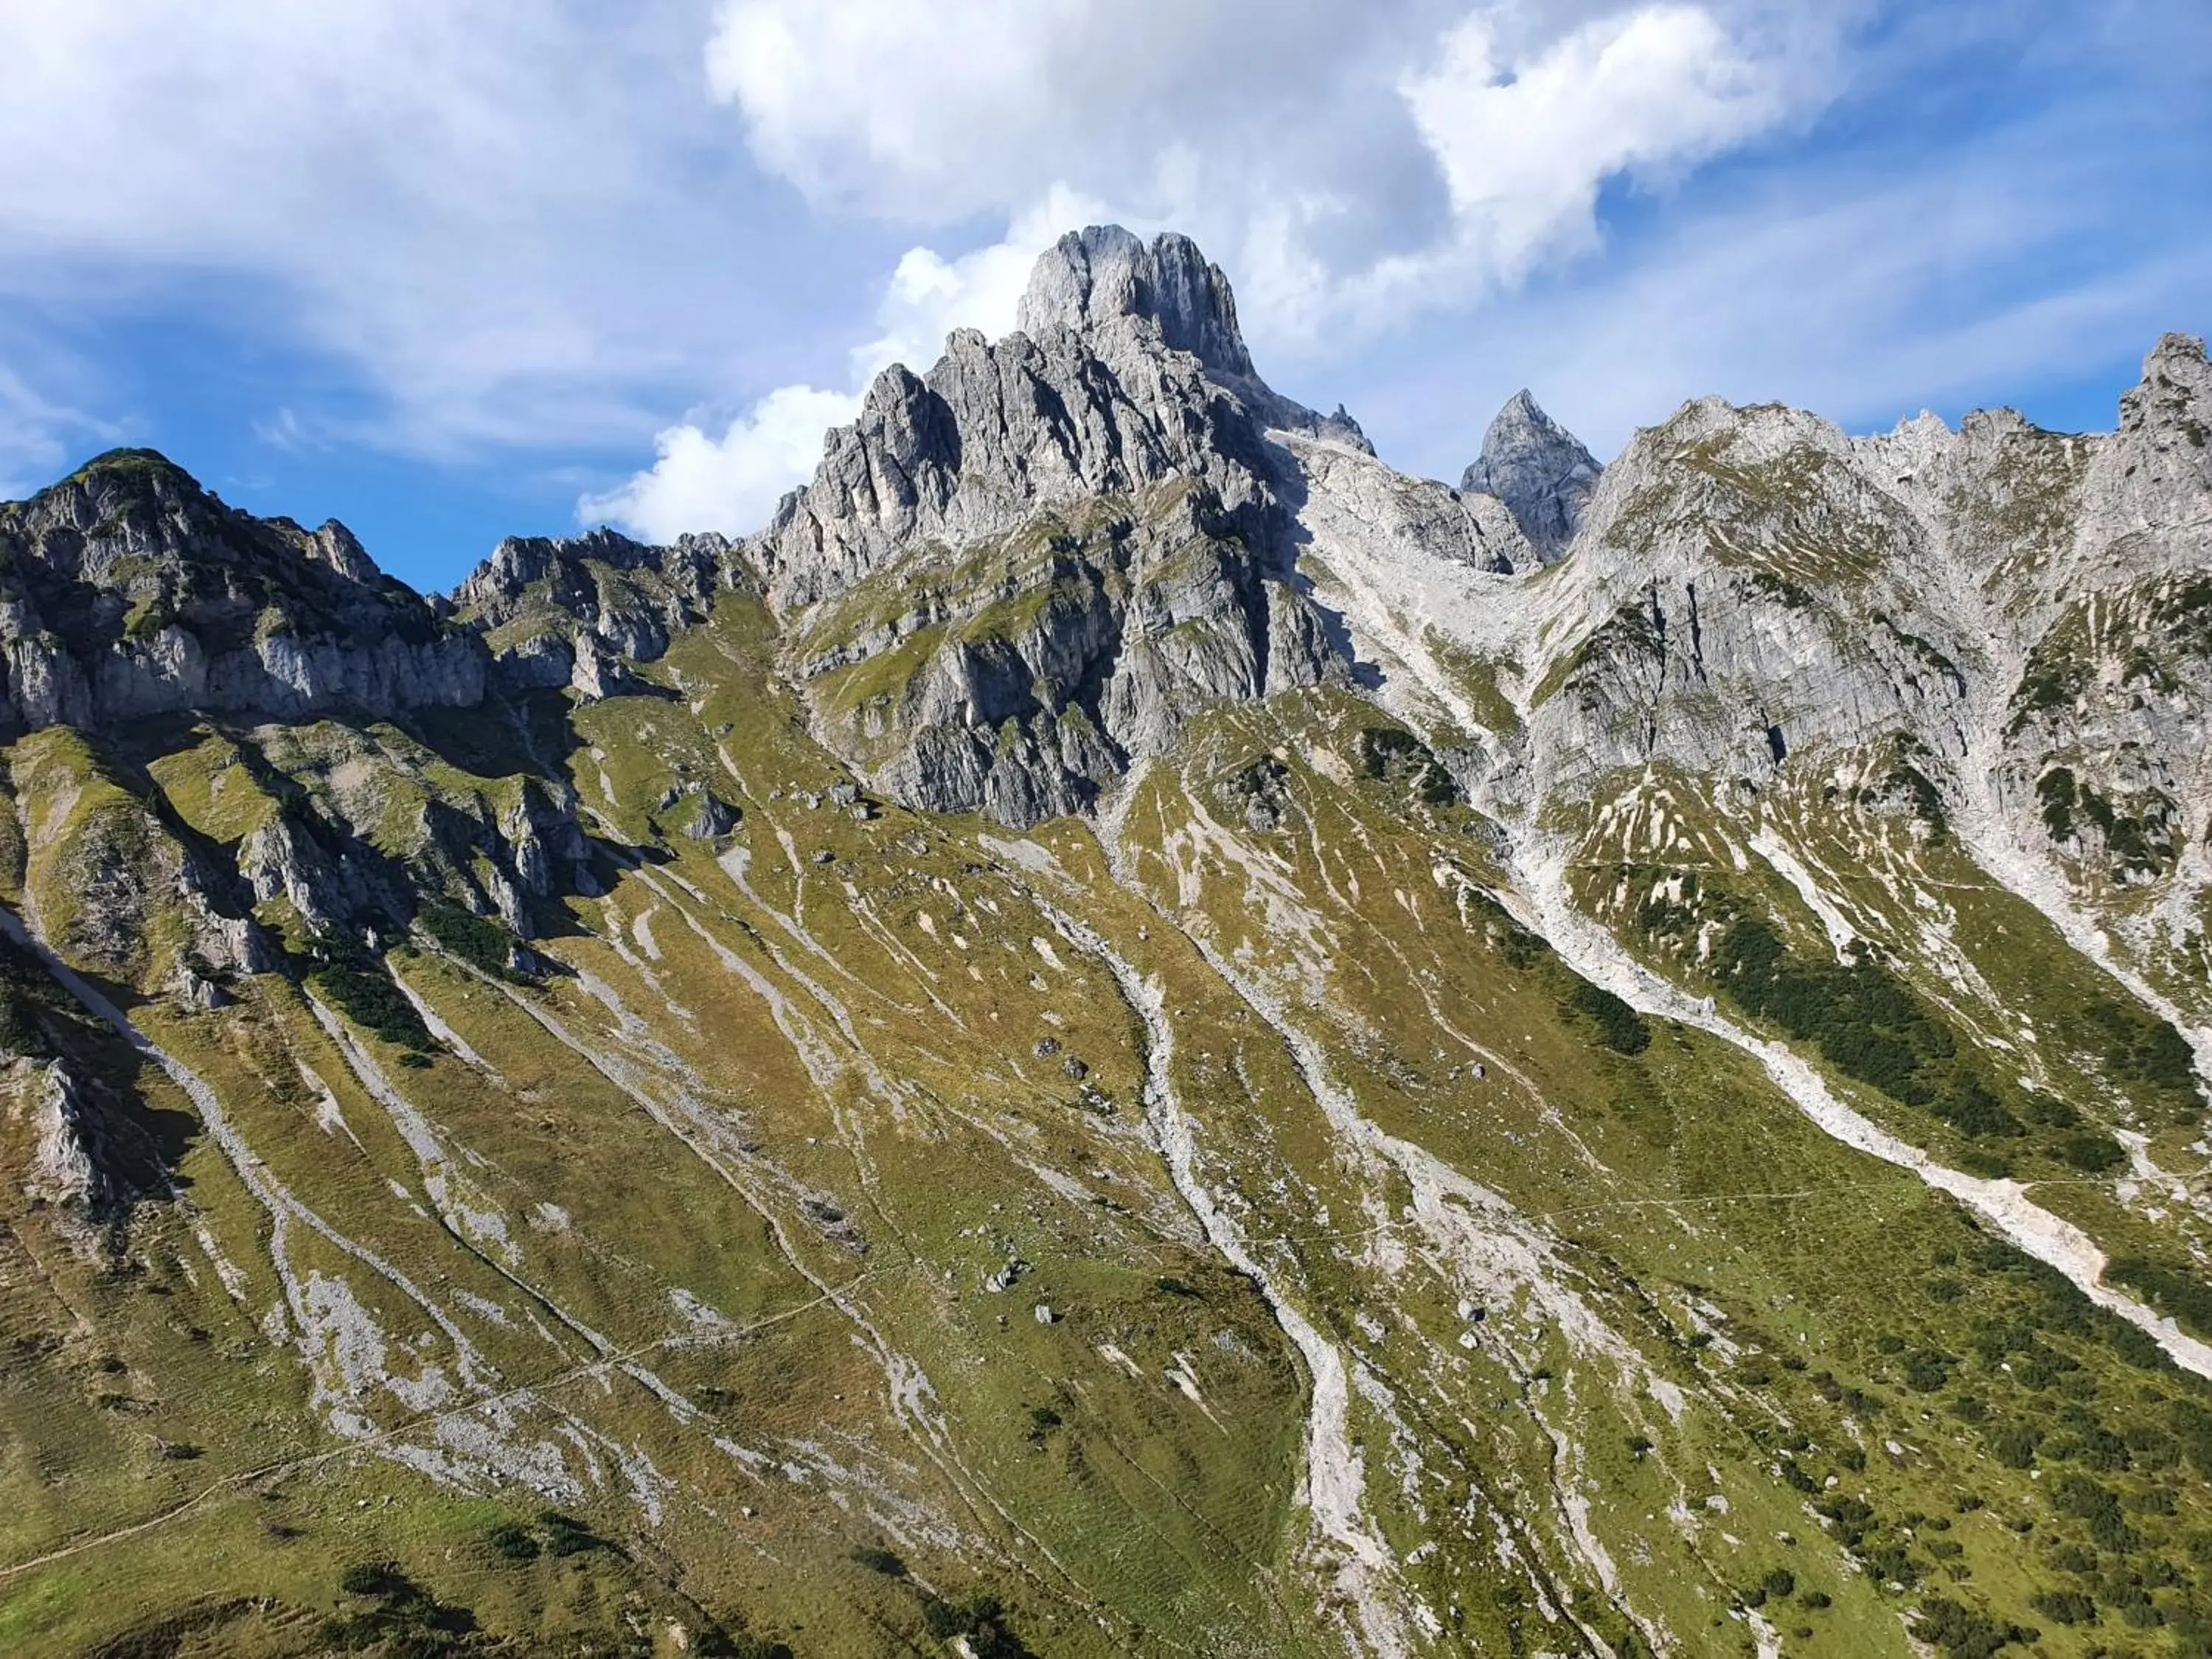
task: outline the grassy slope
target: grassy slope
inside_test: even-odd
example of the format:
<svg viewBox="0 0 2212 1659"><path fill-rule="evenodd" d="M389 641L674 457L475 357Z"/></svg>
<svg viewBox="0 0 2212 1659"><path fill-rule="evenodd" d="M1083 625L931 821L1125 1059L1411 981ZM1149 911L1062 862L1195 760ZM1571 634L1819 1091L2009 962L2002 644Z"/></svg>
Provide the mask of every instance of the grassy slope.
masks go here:
<svg viewBox="0 0 2212 1659"><path fill-rule="evenodd" d="M364 1033L341 1048L288 981L264 975L213 1015L143 1006L140 1025L213 1086L262 1172L407 1277L462 1333L497 1400L413 1406L372 1383L356 1403L386 1439L351 1446L329 1431L298 1354L270 1336L272 1223L173 1085L87 1025L66 1028L85 1065L173 1128L185 1201L142 1207L119 1270L71 1256L41 1213L9 1214L0 1621L15 1651L68 1651L193 1601L265 1594L276 1603L191 1639L229 1651L302 1651L349 1564L388 1558L485 1627L547 1646L720 1622L817 1655L945 1650L923 1627L923 1595L1003 1596L1010 1626L1038 1652L1298 1653L1332 1645L1301 1508L1308 1376L1253 1285L1206 1249L1141 1127L1146 1030L1107 969L1055 929L1052 910L1079 915L1161 992L1176 1099L1198 1123L1199 1172L1284 1294L1350 1362L1367 1510L1449 1641L1502 1652L1630 1640L1631 1620L1691 1651L1750 1652L1749 1595L1795 1653L1905 1652L1904 1611L1930 1593L2044 1629L2049 1652L2085 1652L2094 1637L2033 1613L2055 1540L2094 1546L2043 1497L2084 1455L2011 1468L1989 1449L2008 1425L2081 1441L2081 1416L2130 1437L2129 1467L2094 1474L2127 1504L2127 1549L2099 1548L2102 1572L2187 1572L2205 1501L2171 1427L2182 1380L2138 1367L1918 1182L1828 1142L1730 1049L1663 1024L1632 1054L1604 1047L1569 975L1480 893L1501 882L1468 816L1362 768L1365 707L1326 697L1218 719L1139 787L1114 856L1082 827L1054 824L1019 844L982 824L804 806L842 775L768 679L765 618L735 597L654 672L694 700L618 697L578 711L574 784L605 839L656 851L543 950L568 969L537 988L497 983L428 947L392 965L469 1048L417 1066ZM389 1370L460 1375L457 1340L392 1284L294 1221L286 1244L295 1273L344 1279L382 1332ZM458 1424L560 1462L573 1498L476 1475L483 1497L428 1480L379 1451L474 1444ZM224 840L252 823L198 749L153 767L182 818ZM729 849L656 833L658 801L691 781L726 792L746 816ZM557 1500L609 1547L511 1562L490 1539ZM1385 1144L1440 1158L1495 1195L1427 1203ZM1279 827L1248 830L1231 781L1267 755L1280 768ZM1983 1331L2002 1318L2037 1327L2033 1347L1980 1358ZM0 1127L0 1164L21 1169L31 1134L20 1115ZM1282 1027L1319 1041L1327 1075L1304 1075ZM435 1152L411 1145L388 1090L426 1119ZM34 823L52 769L15 766ZM197 1232L246 1276L234 1303ZM1371 1127L1348 1145L1332 1088Z"/></svg>

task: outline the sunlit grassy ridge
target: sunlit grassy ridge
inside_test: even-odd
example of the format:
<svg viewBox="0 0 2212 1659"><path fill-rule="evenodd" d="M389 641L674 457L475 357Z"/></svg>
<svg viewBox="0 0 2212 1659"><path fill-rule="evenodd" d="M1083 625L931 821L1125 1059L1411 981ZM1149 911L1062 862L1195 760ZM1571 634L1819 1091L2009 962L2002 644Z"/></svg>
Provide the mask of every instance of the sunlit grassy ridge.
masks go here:
<svg viewBox="0 0 2212 1659"><path fill-rule="evenodd" d="M221 1104L227 1139L187 1091L25 953L9 958L9 1024L67 1060L130 1131L143 1181L117 1255L68 1245L13 1181L3 1219L0 1626L16 1651L76 1651L133 1630L174 1651L300 1653L356 1641L606 1652L783 1643L801 1654L932 1653L1004 1640L1040 1653L1318 1654L1394 1607L1408 1646L1488 1651L1669 1650L1905 1653L1911 1627L1961 1638L2034 1627L2045 1651L2084 1654L2153 1618L2184 1630L2198 1596L2212 1401L2148 1345L1910 1174L1838 1145L1728 1043L1595 992L1528 926L1487 830L1420 738L1346 692L1205 714L1101 830L1063 820L1030 834L837 800L849 776L769 670L780 644L757 602L735 593L647 672L655 687L574 708L562 764L610 877L604 896L567 896L526 942L441 896L378 962L404 1041L319 978L309 927L266 909L292 953L204 1012L154 999L158 964L70 943L79 860L163 835L236 843L300 794L355 791L379 805L392 858L419 856L423 802L513 812L532 782L527 730L191 730L145 755L46 732L9 757L24 837L9 902ZM1978 1136L1838 1066L1853 1100L1946 1155L2004 1157L2051 1203L2156 1264L2175 1246L2065 1152L2069 1136L2184 1133L2160 1078L2112 1060L2088 971L1917 819L1874 804L1832 884L1899 988L2024 1132ZM1844 974L1826 928L1732 812L1669 781L1588 824L1581 890L1631 949L1726 999L1701 928L1759 925L1801 974ZM40 1060L12 1070L8 1168L33 1164ZM1907 872L1990 988L1964 989L1899 884ZM682 833L687 789L713 788L743 814L727 836ZM1337 1428L1323 1435L1315 1352L1338 1366ZM1791 844L1818 850L1826 802L1805 802ZM2065 1100L2079 1126L2029 1121L2031 1094ZM172 951L158 891L139 950ZM1348 1500L1353 1541L1321 1524ZM1735 1003L1795 1036L1776 1005Z"/></svg>

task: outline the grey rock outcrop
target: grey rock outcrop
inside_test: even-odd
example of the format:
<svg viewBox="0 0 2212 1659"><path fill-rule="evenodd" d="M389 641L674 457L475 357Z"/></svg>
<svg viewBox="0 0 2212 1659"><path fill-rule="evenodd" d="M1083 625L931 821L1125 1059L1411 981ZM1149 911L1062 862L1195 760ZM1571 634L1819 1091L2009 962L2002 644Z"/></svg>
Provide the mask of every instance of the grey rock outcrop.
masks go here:
<svg viewBox="0 0 2212 1659"><path fill-rule="evenodd" d="M994 343L972 330L955 333L927 378L895 366L877 379L856 423L833 433L812 483L787 499L770 528L744 550L799 644L797 668L812 684L819 730L885 793L932 809L981 810L1013 824L1089 807L1135 758L1161 751L1195 708L1317 683L1342 665L1323 619L1293 580L1298 466L1271 433L1367 454L1358 431L1279 398L1254 374L1226 279L1183 237L1149 244L1109 227L1066 236L1040 258L1021 309L1022 330ZM902 592L950 560L962 572L918 606ZM1468 514L1453 510L1451 535L1473 542Z"/></svg>
<svg viewBox="0 0 2212 1659"><path fill-rule="evenodd" d="M787 497L769 528L745 548L778 611L805 606L861 580L903 550L934 541L955 546L1012 531L1042 509L1101 496L1127 496L1178 478L1206 485L1231 510L1273 504L1279 460L1265 441L1269 428L1295 429L1366 448L1350 418L1322 417L1276 396L1252 374L1227 281L1185 238L1164 236L1151 246L1111 226L1070 234L1041 257L1020 309L1022 329L994 343L972 329L957 331L926 378L895 365L874 381L855 423L832 432L811 485Z"/></svg>
<svg viewBox="0 0 2212 1659"><path fill-rule="evenodd" d="M1233 295L1226 277L1185 235L1164 234L1150 245L1117 225L1066 234L1038 259L1017 313L1017 328L1033 335L1063 326L1080 332L1099 330L1128 317L1149 319L1169 349L1190 353L1209 371L1240 380L1255 379L1255 370L1238 325Z"/></svg>
<svg viewBox="0 0 2212 1659"><path fill-rule="evenodd" d="M310 533L288 520L260 520L223 505L163 458L140 450L106 454L27 501L0 505L0 727L20 731L60 724L99 728L191 709L292 719L344 708L382 718L412 708L472 706L484 696L485 650L474 634L447 626L418 595L377 571L349 532L332 523Z"/></svg>
<svg viewBox="0 0 2212 1659"><path fill-rule="evenodd" d="M1604 471L1582 443L1545 413L1525 388L1509 400L1487 429L1480 458L1466 470L1460 486L1463 493L1492 495L1505 503L1543 563L1563 557Z"/></svg>
<svg viewBox="0 0 2212 1659"><path fill-rule="evenodd" d="M67 1061L57 1060L46 1065L33 1118L37 1139L30 1165L22 1182L26 1197L51 1211L58 1232L78 1254L97 1254L104 1231L127 1201L126 1187L112 1175L107 1166L112 1153L104 1120Z"/></svg>
<svg viewBox="0 0 2212 1659"><path fill-rule="evenodd" d="M453 592L455 613L484 635L501 684L520 690L568 686L589 702L632 687L622 662L649 663L665 653L673 634L705 620L716 592L732 574L728 543L716 534L687 535L669 547L647 545L603 528L576 538L506 538Z"/></svg>
<svg viewBox="0 0 2212 1659"><path fill-rule="evenodd" d="M1249 701L1344 673L1322 617L1278 564L1255 552L1237 517L1201 486L1154 490L1085 526L1041 525L990 550L991 584L951 594L925 619L917 612L885 628L856 655L842 648L811 667L819 730L888 795L937 811L980 810L1011 825L1091 809L1136 758L1164 751L1192 714L1218 702Z"/></svg>
<svg viewBox="0 0 2212 1659"><path fill-rule="evenodd" d="M1208 380L1195 359L1162 349L1144 320L1123 318L1109 325L1115 337L1103 340L1060 327L992 343L974 330L957 332L926 380L895 366L877 379L854 425L834 431L811 485L786 500L775 521L747 550L760 567L772 606L787 611L840 592L910 550L933 542L957 547L1014 530L1043 508L1103 496L1127 496L1178 478L1203 483L1232 508L1267 501L1269 466L1257 425L1231 393Z"/></svg>
<svg viewBox="0 0 2212 1659"><path fill-rule="evenodd" d="M1856 465L1850 441L1828 422L1771 405L1742 410L1710 398L1687 405L1665 425L1638 433L1591 498L1572 560L1556 574L1544 611L1562 642L1533 699L1532 732L1550 790L1572 790L1618 769L1663 760L1693 774L1763 780L1798 749L1878 744L1898 733L1954 761L1966 752L1967 689L1960 665L1971 648L1957 619L1929 603L1933 536L1918 517Z"/></svg>
<svg viewBox="0 0 2212 1659"><path fill-rule="evenodd" d="M1035 337L1059 327L1109 340L1121 337L1115 325L1127 319L1149 323L1167 348L1194 356L1212 380L1234 392L1248 410L1267 426L1328 439L1372 453L1371 447L1354 419L1341 408L1325 416L1278 394L1258 375L1241 331L1230 280L1186 235L1165 232L1148 245L1122 227L1109 225L1068 233L1039 257L1018 311L1017 328Z"/></svg>

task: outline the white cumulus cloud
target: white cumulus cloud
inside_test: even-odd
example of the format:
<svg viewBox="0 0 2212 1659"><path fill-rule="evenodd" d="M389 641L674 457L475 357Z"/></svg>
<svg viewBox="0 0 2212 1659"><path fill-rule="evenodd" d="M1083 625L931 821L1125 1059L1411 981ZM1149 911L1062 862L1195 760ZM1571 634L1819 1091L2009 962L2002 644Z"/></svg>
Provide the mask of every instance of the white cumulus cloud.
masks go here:
<svg viewBox="0 0 2212 1659"><path fill-rule="evenodd" d="M1616 176L1656 185L1821 102L1833 87L1833 50L1863 1L1808 8L1771 0L1376 0L1356 8L1323 0L971 0L957 15L901 0L725 0L708 56L710 85L737 108L757 158L822 206L939 223L981 211L1021 212L1058 183L1190 232L1240 276L1248 324L1260 340L1300 346L1389 303L1457 303L1487 283L1517 281L1536 262L1591 246L1599 191Z"/></svg>
<svg viewBox="0 0 2212 1659"><path fill-rule="evenodd" d="M1452 207L1454 243L1480 260L1485 275L1515 280L1547 254L1585 251L1595 242L1597 196L1606 179L1651 169L1674 173L1770 127L1788 112L1787 85L1776 65L1754 59L1710 11L1695 5L1665 4L1592 20L1520 64L1502 58L1497 23L1478 13L1444 36L1440 62L1401 82L1412 118L1442 173Z"/></svg>
<svg viewBox="0 0 2212 1659"><path fill-rule="evenodd" d="M851 394L792 385L776 389L725 426L719 438L691 422L665 428L655 437L655 463L611 493L584 497L577 510L583 522L616 522L651 541L668 542L686 532L715 530L737 535L761 526L780 495L810 472L820 454L825 431L854 417L859 400Z"/></svg>
<svg viewBox="0 0 2212 1659"><path fill-rule="evenodd" d="M1333 0L971 0L957 15L899 0L724 0L706 56L709 85L738 109L756 159L826 209L940 224L984 211L1011 216L1014 227L1000 243L951 261L923 247L908 252L890 280L876 337L855 349L842 409L849 416L869 376L894 359L926 368L950 326L1006 327L1034 253L1111 203L1133 227L1170 223L1192 233L1236 275L1244 323L1261 346L1312 352L1431 305L1458 303L1595 243L1599 191L1619 175L1655 184L1771 126L1820 94L1806 45L1833 29L1770 26L1778 12L1733 0L1728 4L1388 0L1353 9ZM836 393L794 385L770 393L713 436L696 419L660 434L655 465L579 509L653 536L684 528L748 531L812 464L792 425L840 408Z"/></svg>

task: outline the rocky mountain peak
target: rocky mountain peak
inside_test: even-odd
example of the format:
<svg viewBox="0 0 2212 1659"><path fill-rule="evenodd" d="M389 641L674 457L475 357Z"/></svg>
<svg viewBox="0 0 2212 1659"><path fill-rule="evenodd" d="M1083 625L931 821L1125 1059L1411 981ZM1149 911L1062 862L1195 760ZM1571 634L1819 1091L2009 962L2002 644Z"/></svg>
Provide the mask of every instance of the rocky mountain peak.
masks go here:
<svg viewBox="0 0 2212 1659"><path fill-rule="evenodd" d="M28 550L40 568L29 579L58 575L104 589L192 567L228 568L242 580L270 580L304 596L312 592L336 606L358 602L364 590L381 599L420 603L414 592L381 571L350 530L333 519L311 532L288 517L258 518L225 503L181 466L151 448L123 448L103 453L28 501L0 507L0 532ZM232 578L210 573L192 579L197 592ZM319 569L300 569L301 560Z"/></svg>
<svg viewBox="0 0 2212 1659"><path fill-rule="evenodd" d="M1341 404L1326 416L1276 392L1258 374L1241 331L1233 291L1226 275L1187 236L1170 231L1147 243L1121 227L1109 225L1067 234L1039 257L1018 313L1018 328L1031 337L1062 329L1076 333L1118 370L1131 358L1131 344L1119 337L1131 323L1148 324L1165 347L1196 357L1209 380L1234 392L1248 413L1264 426L1320 437L1371 454L1374 451L1357 422Z"/></svg>
<svg viewBox="0 0 2212 1659"><path fill-rule="evenodd" d="M1462 493L1491 495L1505 502L1542 561L1551 563L1564 554L1603 469L1582 443L1545 413L1525 387L1507 402L1487 429L1480 458L1463 474Z"/></svg>
<svg viewBox="0 0 2212 1659"><path fill-rule="evenodd" d="M2098 446L2097 459L2084 484L2085 513L2075 550L2082 562L2074 573L2075 580L2144 573L2158 566L2201 571L2209 551L2205 525L2212 520L2212 369L2203 339L2178 332L2165 335L2145 359L2142 380L2120 398L2118 430ZM2111 550L2124 539L2130 551L2116 559Z"/></svg>
<svg viewBox="0 0 2212 1659"><path fill-rule="evenodd" d="M2162 423L2176 428L2185 440L2194 431L2193 447L2205 448L2204 434L2207 419L2212 419L2212 361L2208 361L2206 344L2203 338L2175 332L2166 334L2145 359L2142 382L2121 398L2120 431L2131 434Z"/></svg>
<svg viewBox="0 0 2212 1659"><path fill-rule="evenodd" d="M1121 318L1145 318L1156 325L1168 346L1196 356L1212 371L1239 379L1252 379L1255 368L1239 329L1233 293L1226 276L1187 236L1168 232L1148 244L1120 226L1096 226L1066 234L1037 260L1018 313L1018 327L1032 335L1055 325L1088 333Z"/></svg>
<svg viewBox="0 0 2212 1659"><path fill-rule="evenodd" d="M383 714L423 704L473 704L483 693L481 644L447 629L421 595L380 571L349 532L334 520L311 532L287 518L260 519L222 502L175 463L149 449L123 449L102 454L29 501L0 505L0 726L15 729L125 720L190 708L285 715L343 706Z"/></svg>
<svg viewBox="0 0 2212 1659"><path fill-rule="evenodd" d="M484 612L520 598L534 583L559 580L563 574L592 560L618 569L630 570L656 567L665 550L637 542L609 528L599 527L576 538L506 537L453 592L455 605Z"/></svg>
<svg viewBox="0 0 2212 1659"><path fill-rule="evenodd" d="M666 652L672 633L705 619L714 592L730 575L729 545L719 534L685 535L669 546L648 545L602 526L574 538L507 537L454 592L451 605L467 625L481 632L507 686L521 689L568 686L591 701L632 684L619 659L653 661Z"/></svg>

